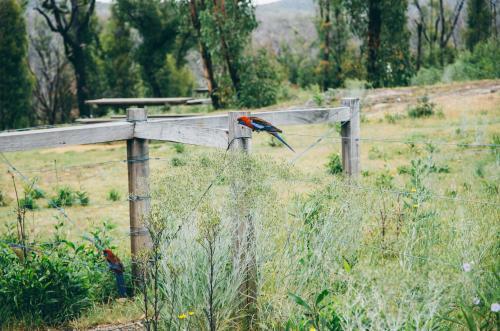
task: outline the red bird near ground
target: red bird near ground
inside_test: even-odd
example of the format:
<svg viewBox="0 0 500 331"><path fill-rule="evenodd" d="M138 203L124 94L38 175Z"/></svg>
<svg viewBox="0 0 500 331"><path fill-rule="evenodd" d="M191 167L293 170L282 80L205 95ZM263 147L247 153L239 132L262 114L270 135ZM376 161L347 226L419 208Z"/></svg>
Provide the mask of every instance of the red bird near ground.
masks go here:
<svg viewBox="0 0 500 331"><path fill-rule="evenodd" d="M118 291L121 297L126 297L126 291L124 278L123 274L124 270L124 266L118 257L109 249L104 249L103 254L106 260L111 271L115 273Z"/></svg>
<svg viewBox="0 0 500 331"><path fill-rule="evenodd" d="M239 124L245 126L249 128L253 131L259 132L264 131L270 134L276 138L280 141L292 151L295 152L293 148L278 134L283 132L282 130L276 127L270 123L264 120L257 117L252 117L242 116L237 119Z"/></svg>

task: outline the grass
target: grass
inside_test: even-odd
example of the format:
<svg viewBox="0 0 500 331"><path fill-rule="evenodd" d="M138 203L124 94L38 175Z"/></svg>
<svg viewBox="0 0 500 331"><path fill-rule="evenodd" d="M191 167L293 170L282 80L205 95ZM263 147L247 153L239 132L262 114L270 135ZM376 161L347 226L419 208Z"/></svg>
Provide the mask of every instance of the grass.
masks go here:
<svg viewBox="0 0 500 331"><path fill-rule="evenodd" d="M258 258L261 263L259 313L264 327L280 329L288 322L297 327L308 324L304 309L288 296L290 292L312 302L323 290L329 289L328 308L341 316L346 329L374 329L431 328L432 323L451 328L459 325L439 319L439 315L449 310L451 320L464 321L458 305L470 308L471 297L482 296L483 302L500 299L488 284L498 265L497 257L498 208L444 199L411 200L407 197L390 193L394 190L412 191L411 175L398 173L398 167L408 167L413 159L428 161L429 154L436 168L447 168L448 172L432 172L423 176L422 198L428 190L434 195L469 200L484 200L498 204L498 157L491 149L475 149L436 144L431 150L424 144L403 143L413 140L468 143L491 143L500 130L500 93L461 96L451 94L458 84L437 86L442 94L430 98L446 115L418 119L396 116L397 120L386 120L388 115L403 114L415 101L385 104L383 109L375 105L361 108L366 118L361 127L362 136L368 138L389 138L403 142L361 141L361 165L365 174L358 184L375 190L353 189L347 181L327 173L328 155L340 152L340 142L330 137L297 161L291 170L281 164L294 156L285 149L272 147L266 134L254 134L253 153L258 157L274 160L278 165L264 162L260 174L264 178L279 172L264 185L273 198L258 201L263 210L256 213ZM89 206L76 205L65 208L72 221L70 236L77 237L106 218L119 225L110 233L115 237L119 256L126 256L131 248L126 232L128 227L128 201L108 201L110 191L127 192L127 170L125 162L115 162L126 158L125 144L120 142L6 154L10 161L28 177L38 177L38 184L48 197L56 195L59 183L88 192ZM179 195L182 176L192 177L189 200L214 174L214 169L199 167L196 161L207 149L191 146L187 154L179 155L179 147L171 143L151 143L151 156L162 159L149 161L156 180L152 183L155 190L165 187L164 195L157 195L157 201L173 202L173 193ZM191 224L168 249L171 265L185 271L177 290L182 300L175 305L175 315L192 308L200 316L191 320L203 324L203 280L194 276L200 273L196 266L205 266L203 250L198 245L196 224ZM73 327L81 328L138 319L141 315L135 301L97 306L72 323ZM329 128L325 125L283 127L288 142L298 151L303 150ZM29 213L31 236L47 237L58 212L39 203L41 208ZM227 303L220 311L221 325L230 328L234 312L230 293L221 293ZM222 208L228 179L235 175L229 174L215 189L212 206ZM0 187L7 201L14 199L10 177L1 176ZM0 208L0 226L14 220L11 204ZM229 233L221 233L220 258L228 254ZM486 318L486 306L469 313L477 320ZM469 261L475 262L472 273L464 273L459 267ZM97 166L79 167L90 161L103 163ZM415 88L415 95L426 95L428 90ZM231 289L231 276L226 276L227 289ZM301 91L297 100L305 100L306 93ZM59 166L57 174L53 170L54 158ZM175 203L171 208L191 207ZM224 215L223 222L227 225L230 219ZM0 172L8 170L1 163ZM400 224L402 211L405 225ZM344 258L350 263L346 270Z"/></svg>

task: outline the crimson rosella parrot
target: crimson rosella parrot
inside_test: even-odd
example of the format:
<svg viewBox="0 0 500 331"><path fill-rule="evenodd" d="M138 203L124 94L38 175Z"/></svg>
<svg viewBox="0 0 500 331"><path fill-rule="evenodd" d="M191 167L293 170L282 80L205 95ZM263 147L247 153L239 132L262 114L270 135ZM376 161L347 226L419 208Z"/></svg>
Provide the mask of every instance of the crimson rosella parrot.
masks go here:
<svg viewBox="0 0 500 331"><path fill-rule="evenodd" d="M264 120L257 117L252 117L242 116L237 119L239 124L245 126L249 128L253 131L259 132L264 131L270 134L276 138L280 141L292 151L295 152L293 148L278 134L283 132L282 130L276 127L270 123Z"/></svg>
<svg viewBox="0 0 500 331"><path fill-rule="evenodd" d="M109 249L104 249L103 252L105 258L111 271L113 271L115 274L117 285L118 290L120 297L126 297L126 291L124 278L123 274L124 270L124 267L119 258Z"/></svg>

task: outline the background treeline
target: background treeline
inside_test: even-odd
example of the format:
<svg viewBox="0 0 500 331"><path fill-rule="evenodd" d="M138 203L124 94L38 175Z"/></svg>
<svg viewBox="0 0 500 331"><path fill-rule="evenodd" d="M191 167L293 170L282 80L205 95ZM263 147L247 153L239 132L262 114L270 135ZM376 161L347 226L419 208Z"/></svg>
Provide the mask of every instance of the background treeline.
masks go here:
<svg viewBox="0 0 500 331"><path fill-rule="evenodd" d="M333 88L345 87L349 80L358 80L368 87L386 87L500 77L500 59L496 2L488 0L314 0L315 37L306 40L297 32L295 38L275 43L257 43L253 37L259 24L254 6L250 0L114 0L109 13L102 15L96 8L104 5L93 0L0 0L0 129L71 122L74 118L104 115L105 110L90 109L83 101L101 97L154 97L189 96L197 85L208 86L213 108L242 107L256 108L274 104L290 95L290 88L317 86L324 91Z"/></svg>

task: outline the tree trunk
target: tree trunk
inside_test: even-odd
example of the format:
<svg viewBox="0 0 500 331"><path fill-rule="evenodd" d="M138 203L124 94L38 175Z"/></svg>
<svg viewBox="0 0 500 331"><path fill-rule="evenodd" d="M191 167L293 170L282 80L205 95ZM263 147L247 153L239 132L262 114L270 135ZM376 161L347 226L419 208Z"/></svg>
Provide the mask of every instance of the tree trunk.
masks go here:
<svg viewBox="0 0 500 331"><path fill-rule="evenodd" d="M328 89L330 80L328 76L330 72L328 69L331 64L330 61L330 49L331 45L330 30L331 25L330 12L330 0L320 1L320 12L322 28L324 36L323 47L322 63L323 71L322 90L325 91Z"/></svg>
<svg viewBox="0 0 500 331"><path fill-rule="evenodd" d="M84 52L81 47L74 47L72 51L72 55L69 59L72 64L75 73L77 92L77 102L80 113L80 117L90 117L90 107L84 103L88 98L87 78L86 71L86 65Z"/></svg>
<svg viewBox="0 0 500 331"><path fill-rule="evenodd" d="M381 25L382 23L381 0L369 0L368 17L368 59L367 66L368 80L373 83L374 88L380 86L380 82L379 78L381 74L381 69L378 62L378 56L380 44Z"/></svg>
<svg viewBox="0 0 500 331"><path fill-rule="evenodd" d="M420 70L422 61L422 38L423 28L422 23L418 23L417 28L417 55L416 68L417 72Z"/></svg>
<svg viewBox="0 0 500 331"><path fill-rule="evenodd" d="M197 35L200 51L203 63L204 70L204 74L208 84L208 88L213 107L218 110L223 105L221 105L218 93L218 85L215 79L213 64L212 60L211 55L205 43L202 39L201 30L201 24L199 20L199 12L196 6L196 0L190 0L190 7L192 23ZM200 10L205 10L205 5L204 0L200 0Z"/></svg>

